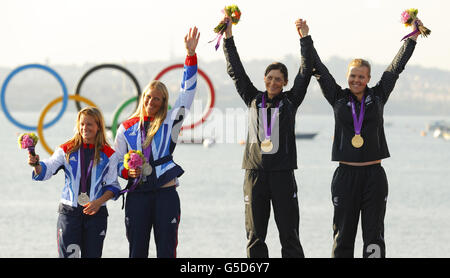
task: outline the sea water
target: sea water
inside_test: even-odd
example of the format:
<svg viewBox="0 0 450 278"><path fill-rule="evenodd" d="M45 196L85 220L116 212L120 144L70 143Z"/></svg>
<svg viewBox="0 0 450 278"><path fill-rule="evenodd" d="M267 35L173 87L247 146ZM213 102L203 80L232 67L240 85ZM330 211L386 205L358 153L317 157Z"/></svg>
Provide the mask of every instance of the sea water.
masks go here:
<svg viewBox="0 0 450 278"><path fill-rule="evenodd" d="M439 119L434 117L414 116L385 116L385 130L391 157L382 161L388 177L389 191L385 221L386 256L391 257L450 257L450 160L450 141L420 135L427 123ZM177 189L181 200L181 222L179 227L177 255L184 258L246 258L246 235L245 231L243 185L244 172L241 168L244 146L235 143L217 143L207 148L200 144L178 144L174 154L174 160L184 168L185 174L179 179L180 185ZM25 132L9 122L4 115L0 115L1 136L0 145L0 257L28 258L33 257L57 257L56 232L57 210L64 181L62 172L45 182L31 181L32 168L27 165L27 151L18 149L17 134ZM297 140L298 168L295 172L300 210L300 237L306 257L330 258L333 240L332 225L333 209L330 190L331 178L338 163L330 161L334 121L331 115L304 115L298 113L296 132L319 132L313 140ZM121 208L123 199L107 202L109 213L107 234L104 242L103 257L128 257L128 242L125 235L124 212ZM44 131L45 140L52 149L72 136L75 116L67 113L58 123ZM272 213L266 240L271 258L281 256L278 233ZM39 113L15 113L16 116L31 123L37 122ZM361 229L359 227L355 245L355 257L362 257ZM39 143L36 150L43 160L49 155ZM152 234L149 257L156 257L154 239Z"/></svg>

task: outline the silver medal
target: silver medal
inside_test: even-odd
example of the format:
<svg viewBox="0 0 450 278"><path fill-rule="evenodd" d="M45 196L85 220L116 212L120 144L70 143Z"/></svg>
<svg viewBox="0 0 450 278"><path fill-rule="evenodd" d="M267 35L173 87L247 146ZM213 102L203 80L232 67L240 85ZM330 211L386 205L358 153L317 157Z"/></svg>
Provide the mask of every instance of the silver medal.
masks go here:
<svg viewBox="0 0 450 278"><path fill-rule="evenodd" d="M78 204L82 205L80 206L84 206L91 201L90 200L90 199L86 192L82 192L78 197Z"/></svg>
<svg viewBox="0 0 450 278"><path fill-rule="evenodd" d="M149 176L152 174L152 166L147 162L142 165L142 173L144 177Z"/></svg>

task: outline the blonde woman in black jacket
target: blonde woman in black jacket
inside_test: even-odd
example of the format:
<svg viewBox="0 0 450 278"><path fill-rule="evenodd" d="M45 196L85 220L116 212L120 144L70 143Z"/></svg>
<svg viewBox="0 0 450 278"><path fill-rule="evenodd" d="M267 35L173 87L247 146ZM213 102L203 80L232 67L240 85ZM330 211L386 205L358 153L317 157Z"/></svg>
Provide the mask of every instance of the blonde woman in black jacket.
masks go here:
<svg viewBox="0 0 450 278"><path fill-rule="evenodd" d="M356 236L359 217L361 213L363 239L364 243L363 252L363 257L385 257L384 222L388 192L388 183L385 171L381 165L381 160L390 157L384 131L384 107L391 93L400 74L404 69L415 48L418 34L407 39L403 44L392 62L383 73L379 82L373 87L367 87L371 77L370 72L371 68L369 62L363 59L354 59L349 65L347 71L348 89L342 89L322 63L313 46L314 65L313 73L318 81L324 96L333 108L335 121L335 131L333 139L332 156L332 161L338 161L339 165L334 173L331 188L334 211L333 223L334 241L332 253L332 257L353 257L355 236Z"/></svg>

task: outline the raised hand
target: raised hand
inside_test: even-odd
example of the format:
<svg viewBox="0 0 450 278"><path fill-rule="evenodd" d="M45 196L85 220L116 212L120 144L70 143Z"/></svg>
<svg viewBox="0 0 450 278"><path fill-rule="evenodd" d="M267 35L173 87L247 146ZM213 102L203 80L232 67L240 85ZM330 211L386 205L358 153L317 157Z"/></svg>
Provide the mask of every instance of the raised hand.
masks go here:
<svg viewBox="0 0 450 278"><path fill-rule="evenodd" d="M128 176L132 178L139 178L141 174L141 168L137 168L135 169L128 169ZM195 55L195 52L194 53Z"/></svg>
<svg viewBox="0 0 450 278"><path fill-rule="evenodd" d="M229 16L225 15L223 21L222 19L222 23L226 23L227 24L227 28L225 30L225 38L230 38L232 35L232 25L234 24L231 24L231 18Z"/></svg>
<svg viewBox="0 0 450 278"><path fill-rule="evenodd" d="M32 166L33 166L39 162L39 155L36 155L34 156L29 153L28 156L28 164Z"/></svg>
<svg viewBox="0 0 450 278"><path fill-rule="evenodd" d="M199 41L200 35L200 31L199 33L197 27L192 28L189 29L189 33L185 36L184 40L185 42L185 46L187 51L187 55L192 56L196 55L195 54L195 51Z"/></svg>
<svg viewBox="0 0 450 278"><path fill-rule="evenodd" d="M301 19L297 19L295 22L295 23L297 30L297 31L301 38L308 36L309 31L309 27L306 22L306 20Z"/></svg>
<svg viewBox="0 0 450 278"><path fill-rule="evenodd" d="M42 170L42 166L39 163L39 155L36 155L34 156L29 153L28 154L28 164L33 167L36 174L38 175L40 174Z"/></svg>

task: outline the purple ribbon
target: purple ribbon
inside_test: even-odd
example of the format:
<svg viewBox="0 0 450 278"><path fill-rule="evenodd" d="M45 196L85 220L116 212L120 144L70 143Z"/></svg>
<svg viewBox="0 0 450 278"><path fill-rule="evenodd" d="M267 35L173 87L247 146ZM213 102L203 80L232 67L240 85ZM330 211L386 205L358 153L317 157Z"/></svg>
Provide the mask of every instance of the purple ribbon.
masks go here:
<svg viewBox="0 0 450 278"><path fill-rule="evenodd" d="M36 156L35 150L35 146L30 146L32 147L28 147L27 149L29 153L33 156Z"/></svg>
<svg viewBox="0 0 450 278"><path fill-rule="evenodd" d="M217 51L217 50L220 46L221 38L222 40L223 33L222 33L218 36L217 41L217 42L215 46L215 50Z"/></svg>
<svg viewBox="0 0 450 278"><path fill-rule="evenodd" d="M419 24L418 26L417 20L415 23L416 29L412 32L403 37L401 40L402 41L418 33L419 31L420 33L419 28Z"/></svg>
<svg viewBox="0 0 450 278"><path fill-rule="evenodd" d="M147 161L150 161L151 147L151 142L144 150L143 146L146 138L145 128L143 127L142 126L141 133L141 146L143 150L144 157L145 157Z"/></svg>
<svg viewBox="0 0 450 278"><path fill-rule="evenodd" d="M270 126L268 125L267 118L267 112L265 95L264 93L262 96L262 109L263 125L266 139L270 139L271 135L271 132L274 126L275 120L279 110L279 105L280 103L279 100L276 104L275 110L273 114L272 114Z"/></svg>
<svg viewBox="0 0 450 278"><path fill-rule="evenodd" d="M119 194L122 194L133 191L136 187L140 179L141 178L135 178L131 181L133 182L131 186L127 189L125 189L119 192ZM130 184L131 182L129 179L128 183Z"/></svg>
<svg viewBox="0 0 450 278"><path fill-rule="evenodd" d="M364 117L364 103L365 97L364 95L361 102L360 109L359 117L358 119L356 114L355 107L355 103L352 97L350 95L351 104L351 108L353 120L354 128L356 136L357 134L358 136L361 132L362 125Z"/></svg>
<svg viewBox="0 0 450 278"><path fill-rule="evenodd" d="M93 167L93 159L90 160L88 168L86 174L84 171L85 160L83 147L81 147L80 150L80 155L81 163L80 161L81 167L81 191L82 193L86 193L87 191L87 180Z"/></svg>
<svg viewBox="0 0 450 278"><path fill-rule="evenodd" d="M30 146L32 147L27 147L28 152L33 156L36 156L35 150L35 146ZM33 166L38 166L40 164L39 161L35 161L37 162L29 165Z"/></svg>
<svg viewBox="0 0 450 278"><path fill-rule="evenodd" d="M228 20L227 20L225 28L222 29L224 30L220 30L217 36L212 40L207 43L210 43L216 40L217 38L217 42L215 46L215 50L217 51L217 49L218 49L220 45L221 39L225 31L228 27L228 25L232 22Z"/></svg>

